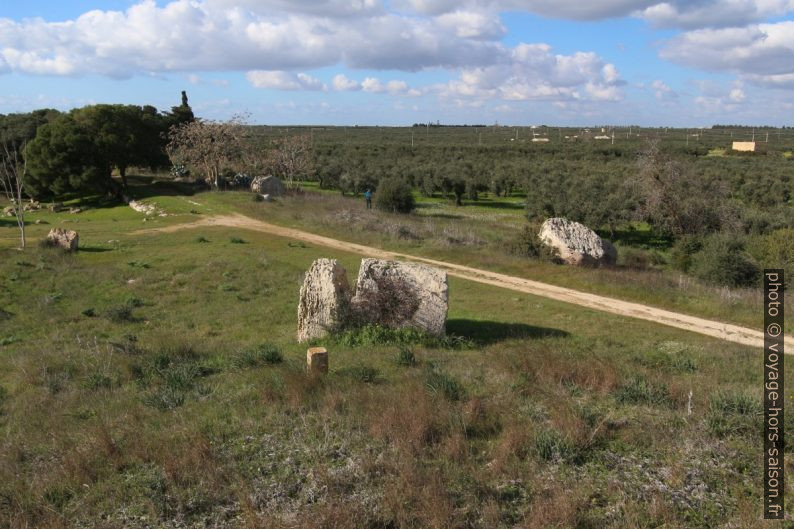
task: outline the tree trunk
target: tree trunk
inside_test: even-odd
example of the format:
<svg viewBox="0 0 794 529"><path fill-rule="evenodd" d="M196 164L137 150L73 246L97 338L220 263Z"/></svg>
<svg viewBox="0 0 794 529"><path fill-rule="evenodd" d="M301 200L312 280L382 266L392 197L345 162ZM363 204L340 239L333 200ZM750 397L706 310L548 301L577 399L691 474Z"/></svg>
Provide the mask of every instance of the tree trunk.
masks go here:
<svg viewBox="0 0 794 529"><path fill-rule="evenodd" d="M21 211L18 215L18 223L20 231L21 241L21 246L23 250L26 246L26 242L25 229L24 217Z"/></svg>
<svg viewBox="0 0 794 529"><path fill-rule="evenodd" d="M125 166L119 166L118 168L122 184L122 188L125 193L128 189L128 184L126 176L126 171L127 167Z"/></svg>

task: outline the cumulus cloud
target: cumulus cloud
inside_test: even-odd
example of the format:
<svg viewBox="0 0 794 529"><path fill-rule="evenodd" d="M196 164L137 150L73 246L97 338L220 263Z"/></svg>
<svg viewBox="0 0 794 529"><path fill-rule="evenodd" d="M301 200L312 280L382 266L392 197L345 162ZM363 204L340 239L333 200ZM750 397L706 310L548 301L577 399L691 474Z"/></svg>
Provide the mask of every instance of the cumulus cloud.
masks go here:
<svg viewBox="0 0 794 529"><path fill-rule="evenodd" d="M334 90L339 91L355 91L361 89L361 85L356 81L352 80L348 78L343 74L338 74L333 78L332 83Z"/></svg>
<svg viewBox="0 0 794 529"><path fill-rule="evenodd" d="M483 13L462 11L438 17L417 17L382 11L380 3L368 0L344 4L361 5L353 18L321 16L321 8L333 11L341 0L291 2L283 1L252 2L249 10L221 0L174 0L160 7L154 0L143 0L124 11L90 11L73 20L55 23L37 19L18 21L0 18L0 64L11 70L27 73L63 75L98 74L121 78L151 72L195 72L225 70L285 70L308 69L342 63L351 68L396 69L411 71L437 67L454 67L488 63L505 51L495 39L505 30L496 16Z"/></svg>
<svg viewBox="0 0 794 529"><path fill-rule="evenodd" d="M253 86L259 88L293 91L304 90L318 90L327 91L327 86L317 79L305 73L300 73L296 74L284 71L267 71L257 70L246 73L246 77Z"/></svg>
<svg viewBox="0 0 794 529"><path fill-rule="evenodd" d="M654 92L655 97L660 100L668 99L677 97L677 94L671 87L661 80L654 80L651 84L651 88Z"/></svg>
<svg viewBox="0 0 794 529"><path fill-rule="evenodd" d="M525 11L552 18L575 20L597 20L631 16L641 18L658 27L672 27L689 28L740 26L763 21L770 17L783 15L794 10L794 0L672 0L661 2L657 0L605 0L594 2L585 2L577 0L397 0L392 3L399 8L425 14L436 15L453 12L464 6L468 9L485 9L493 11Z"/></svg>
<svg viewBox="0 0 794 529"><path fill-rule="evenodd" d="M639 16L656 26L690 28L741 26L762 21L772 16L782 15L794 9L794 0L701 0L657 3L640 11Z"/></svg>
<svg viewBox="0 0 794 529"><path fill-rule="evenodd" d="M579 100L614 101L622 98L620 86L624 84L616 67L610 63L605 63L596 53L580 52L569 55L554 54L548 44L530 44L522 43L515 47L506 60L491 66L463 69L459 78L442 87L440 93L448 97L491 98L516 101L539 100Z"/></svg>
<svg viewBox="0 0 794 529"><path fill-rule="evenodd" d="M794 21L786 21L772 24L761 24L740 28L704 29L684 33L669 40L662 49L660 54L663 58L692 67L706 70L728 72L738 74L741 79L760 85L785 87L790 85L794 72Z"/></svg>
<svg viewBox="0 0 794 529"><path fill-rule="evenodd" d="M385 93L394 94L407 93L409 90L408 84L404 81L398 80L392 80L385 83L381 82L378 78L368 77L361 82L361 87L365 92L378 93Z"/></svg>
<svg viewBox="0 0 794 529"><path fill-rule="evenodd" d="M468 10L457 10L453 12L443 14L438 17L438 22L440 26L445 28L454 32L457 37L463 38L492 40L501 38L506 34L507 30L499 17L495 12L488 12Z"/></svg>

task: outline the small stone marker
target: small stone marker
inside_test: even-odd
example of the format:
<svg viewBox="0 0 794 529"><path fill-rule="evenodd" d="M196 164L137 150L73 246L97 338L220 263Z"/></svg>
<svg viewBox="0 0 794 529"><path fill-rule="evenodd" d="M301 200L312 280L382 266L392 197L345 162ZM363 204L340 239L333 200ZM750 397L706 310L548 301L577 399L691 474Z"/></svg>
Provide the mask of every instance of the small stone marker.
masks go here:
<svg viewBox="0 0 794 529"><path fill-rule="evenodd" d="M328 353L326 349L322 347L315 347L307 349L307 370L311 373L327 373L329 368Z"/></svg>

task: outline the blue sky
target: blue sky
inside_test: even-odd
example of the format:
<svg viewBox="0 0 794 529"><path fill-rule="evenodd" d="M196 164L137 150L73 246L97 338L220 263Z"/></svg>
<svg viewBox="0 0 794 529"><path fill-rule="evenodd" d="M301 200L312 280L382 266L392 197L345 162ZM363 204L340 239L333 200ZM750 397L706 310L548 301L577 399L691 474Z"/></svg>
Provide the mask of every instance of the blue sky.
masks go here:
<svg viewBox="0 0 794 529"><path fill-rule="evenodd" d="M627 124L698 127L718 123L794 125L794 0L606 0L599 2L556 0L89 0L65 2L30 0L0 6L0 114L46 107L65 109L96 103L151 104L163 110L178 103L180 90L187 90L195 113L211 120L246 113L250 122L276 124L367 124L404 125L419 122L578 125Z"/></svg>

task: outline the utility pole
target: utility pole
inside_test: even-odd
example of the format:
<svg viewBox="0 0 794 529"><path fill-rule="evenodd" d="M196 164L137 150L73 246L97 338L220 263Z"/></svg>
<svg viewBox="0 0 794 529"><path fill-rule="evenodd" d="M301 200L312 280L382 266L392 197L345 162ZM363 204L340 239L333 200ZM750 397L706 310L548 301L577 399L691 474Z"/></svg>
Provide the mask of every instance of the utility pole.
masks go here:
<svg viewBox="0 0 794 529"><path fill-rule="evenodd" d="M414 133L412 130L411 135L411 143L412 149L414 146Z"/></svg>

